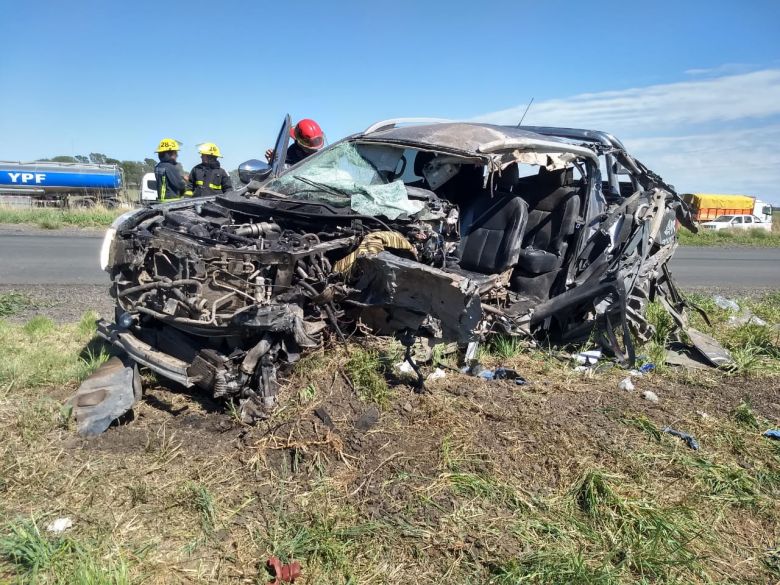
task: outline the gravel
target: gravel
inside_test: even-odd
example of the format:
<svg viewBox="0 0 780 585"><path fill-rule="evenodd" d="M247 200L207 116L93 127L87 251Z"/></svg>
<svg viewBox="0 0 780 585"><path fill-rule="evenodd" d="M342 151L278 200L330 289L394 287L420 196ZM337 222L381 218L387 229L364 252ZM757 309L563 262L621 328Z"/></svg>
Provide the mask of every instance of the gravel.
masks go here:
<svg viewBox="0 0 780 585"><path fill-rule="evenodd" d="M103 285L0 285L0 293L19 292L31 300L31 306L7 318L11 322L25 322L36 315L45 315L57 323L78 322L87 311L93 311L102 317L113 319L113 300L109 295L107 286Z"/></svg>

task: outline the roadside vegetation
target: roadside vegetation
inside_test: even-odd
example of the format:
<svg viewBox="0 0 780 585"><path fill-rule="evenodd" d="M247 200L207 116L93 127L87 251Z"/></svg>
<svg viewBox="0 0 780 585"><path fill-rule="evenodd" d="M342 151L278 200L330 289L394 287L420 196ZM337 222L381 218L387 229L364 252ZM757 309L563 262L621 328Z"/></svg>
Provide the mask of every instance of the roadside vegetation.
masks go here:
<svg viewBox="0 0 780 585"><path fill-rule="evenodd" d="M780 247L780 232L773 227L772 232L760 229L751 229L747 230L735 229L712 231L701 229L696 235L682 227L679 232L679 240L681 245L702 247L709 246L719 246L724 247L733 246L756 247Z"/></svg>
<svg viewBox="0 0 780 585"><path fill-rule="evenodd" d="M713 231L701 229L696 235L682 227L678 232L680 244L686 246L724 246L767 247L780 247L780 213L775 213L773 217L772 232L760 229L729 229Z"/></svg>
<svg viewBox="0 0 780 585"><path fill-rule="evenodd" d="M33 301L26 295L22 293L14 291L10 291L12 292L0 293L0 319L14 315L24 310L33 306Z"/></svg>
<svg viewBox="0 0 780 585"><path fill-rule="evenodd" d="M106 228L121 214L127 210L123 209L110 209L100 206L89 208L66 209L54 208L22 208L7 206L0 206L0 224L24 224L33 225L43 229L49 229L53 230L65 227L80 228Z"/></svg>
<svg viewBox="0 0 780 585"><path fill-rule="evenodd" d="M430 393L416 394L393 375L401 352L393 344L341 345L304 357L283 380L281 407L269 421L250 427L205 397L160 388L150 376L134 418L91 441L78 440L65 401L81 380L106 358L105 349L93 340L93 314L76 323L56 327L42 315L20 324L0 323L0 582L114 584L201 583L263 583L269 580L262 566L270 554L303 563L303 583L487 583L491 584L774 583L780 579L780 444L761 435L780 424L778 332L780 293L752 299L737 299L740 311L719 308L708 296L692 298L711 313L713 327L693 323L723 341L741 362L734 371L677 371L663 366L634 380L634 392L616 389L628 372L616 367L576 373L571 362L509 340L498 340L481 352L484 365L512 367L529 382L522 386L511 380L487 382L455 372L453 358L438 349L433 355L447 377L428 384ZM657 346L670 331L659 310L650 309L658 337L641 350L647 362L661 357ZM701 446L696 452L663 430L667 425L691 434ZM46 529L57 518L71 518L74 526L59 534ZM742 322L746 309L767 323ZM640 398L645 389L658 394L658 404ZM20 302L0 296L0 307Z"/></svg>

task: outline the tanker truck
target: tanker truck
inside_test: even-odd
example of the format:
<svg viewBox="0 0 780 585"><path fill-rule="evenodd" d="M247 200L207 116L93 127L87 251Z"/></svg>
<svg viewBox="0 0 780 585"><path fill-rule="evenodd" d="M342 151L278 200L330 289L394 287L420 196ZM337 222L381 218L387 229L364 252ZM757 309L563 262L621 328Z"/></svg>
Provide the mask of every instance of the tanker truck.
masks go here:
<svg viewBox="0 0 780 585"><path fill-rule="evenodd" d="M108 164L45 162L10 162L0 161L0 203L15 205L34 206L50 206L89 207L99 203L110 207L119 204L118 194L124 183L121 169L118 165Z"/></svg>

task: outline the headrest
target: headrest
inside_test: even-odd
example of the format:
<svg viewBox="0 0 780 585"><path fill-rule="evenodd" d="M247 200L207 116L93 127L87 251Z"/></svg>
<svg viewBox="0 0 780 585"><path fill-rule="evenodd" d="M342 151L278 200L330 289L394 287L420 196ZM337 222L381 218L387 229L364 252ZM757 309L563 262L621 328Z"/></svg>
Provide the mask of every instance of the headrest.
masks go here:
<svg viewBox="0 0 780 585"><path fill-rule="evenodd" d="M555 189L562 186L571 184L573 177L573 168L558 169L551 171L544 167L540 167L535 183L540 189L543 185L544 188Z"/></svg>
<svg viewBox="0 0 780 585"><path fill-rule="evenodd" d="M423 169L426 164L434 159L436 155L432 152L418 151L414 161L414 174L419 177L423 177Z"/></svg>
<svg viewBox="0 0 780 585"><path fill-rule="evenodd" d="M519 169L517 163L513 163L502 170L500 174L495 174L495 189L500 192L510 193L519 181Z"/></svg>
<svg viewBox="0 0 780 585"><path fill-rule="evenodd" d="M552 211L565 200L576 194L577 190L573 185L573 168L550 171L541 166L537 175L521 179L520 195L528 201L530 207L541 211Z"/></svg>

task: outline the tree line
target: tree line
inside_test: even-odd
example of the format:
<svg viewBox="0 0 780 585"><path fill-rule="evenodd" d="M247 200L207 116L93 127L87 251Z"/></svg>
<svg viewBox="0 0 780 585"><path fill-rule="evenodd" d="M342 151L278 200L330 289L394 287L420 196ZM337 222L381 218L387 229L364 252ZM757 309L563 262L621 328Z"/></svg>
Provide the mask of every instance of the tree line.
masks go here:
<svg viewBox="0 0 780 585"><path fill-rule="evenodd" d="M119 166L122 170L124 175L125 187L136 188L140 186L143 175L153 171L157 161L151 158L146 158L142 161L120 160L109 157L101 153L90 153L88 156L84 155L77 155L73 156L61 155L46 159L39 159L40 162L50 162L108 164L114 164Z"/></svg>

